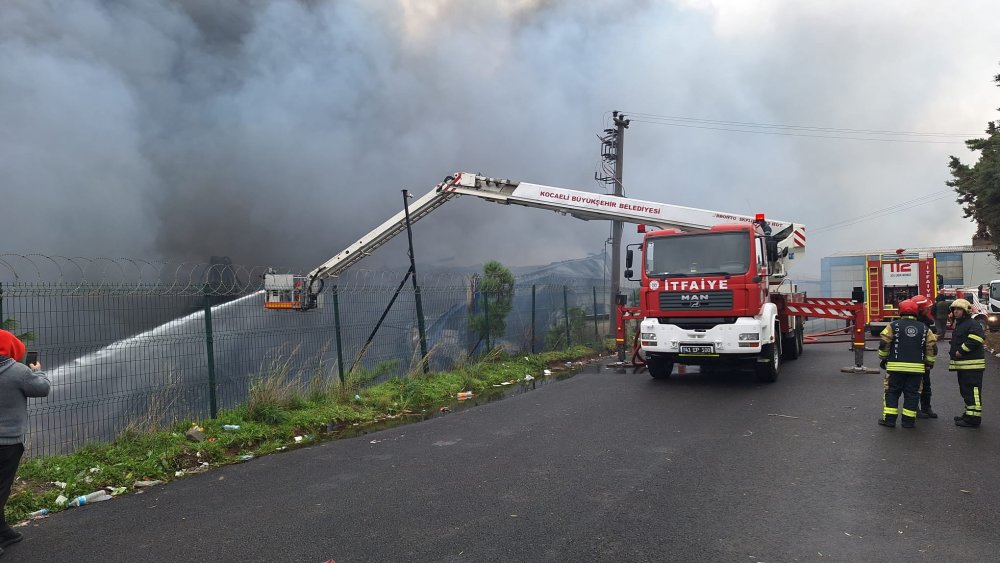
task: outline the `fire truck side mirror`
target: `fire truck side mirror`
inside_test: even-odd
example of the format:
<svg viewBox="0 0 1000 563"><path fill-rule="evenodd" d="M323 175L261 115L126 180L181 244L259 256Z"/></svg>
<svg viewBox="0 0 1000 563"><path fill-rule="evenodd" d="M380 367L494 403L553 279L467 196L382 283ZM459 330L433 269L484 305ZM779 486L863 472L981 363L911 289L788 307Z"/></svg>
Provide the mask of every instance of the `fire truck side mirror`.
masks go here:
<svg viewBox="0 0 1000 563"><path fill-rule="evenodd" d="M767 258L768 262L772 263L778 261L779 257L778 249L778 245L777 241L770 237L766 238L766 246Z"/></svg>
<svg viewBox="0 0 1000 563"><path fill-rule="evenodd" d="M633 264L633 249L626 249L625 265L626 269L631 269ZM626 277L631 277L632 274L626 273Z"/></svg>
<svg viewBox="0 0 1000 563"><path fill-rule="evenodd" d="M944 287L944 279L942 274L938 274L937 277L937 288L940 289Z"/></svg>

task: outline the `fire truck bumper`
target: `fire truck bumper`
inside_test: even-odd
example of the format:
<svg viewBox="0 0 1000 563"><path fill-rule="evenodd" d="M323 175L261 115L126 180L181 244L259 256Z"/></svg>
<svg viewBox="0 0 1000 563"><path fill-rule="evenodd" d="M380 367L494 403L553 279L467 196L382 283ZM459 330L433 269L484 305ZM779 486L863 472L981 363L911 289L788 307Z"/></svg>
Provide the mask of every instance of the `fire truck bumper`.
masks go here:
<svg viewBox="0 0 1000 563"><path fill-rule="evenodd" d="M759 321L753 318L738 318L735 323L718 325L704 329L688 329L669 324L661 324L655 319L644 320L640 326L640 342L643 352L649 354L669 355L676 363L695 364L723 361L756 360L770 335L763 335Z"/></svg>

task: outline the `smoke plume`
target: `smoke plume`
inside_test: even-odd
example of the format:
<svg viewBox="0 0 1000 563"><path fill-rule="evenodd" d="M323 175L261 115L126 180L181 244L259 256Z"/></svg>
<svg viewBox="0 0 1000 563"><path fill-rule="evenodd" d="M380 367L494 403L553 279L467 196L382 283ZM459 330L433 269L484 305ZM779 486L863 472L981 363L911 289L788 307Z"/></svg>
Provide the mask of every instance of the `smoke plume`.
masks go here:
<svg viewBox="0 0 1000 563"><path fill-rule="evenodd" d="M243 0L57 1L13 0L0 7L0 179L4 194L2 248L7 252L202 260L226 253L237 262L310 268L340 250L402 207L400 188L422 194L449 172L462 170L593 191L607 190L593 180L600 133L611 109L737 121L888 130L978 132L998 103L992 84L1000 41L991 23L1000 20L1000 7L985 1L949 6L934 2L803 2L699 0L499 1L426 0L345 1ZM666 126L634 121L625 144L625 187L628 196L741 213L759 212L818 227L945 188L947 154L965 154L962 144L901 143L805 138ZM456 201L415 227L418 259L435 264L478 263L493 258L512 265L541 263L603 250L608 228L534 210L504 209L478 201ZM950 198L878 221L810 237L810 260L838 250L967 243L973 229ZM406 262L398 243L372 259L398 265Z"/></svg>

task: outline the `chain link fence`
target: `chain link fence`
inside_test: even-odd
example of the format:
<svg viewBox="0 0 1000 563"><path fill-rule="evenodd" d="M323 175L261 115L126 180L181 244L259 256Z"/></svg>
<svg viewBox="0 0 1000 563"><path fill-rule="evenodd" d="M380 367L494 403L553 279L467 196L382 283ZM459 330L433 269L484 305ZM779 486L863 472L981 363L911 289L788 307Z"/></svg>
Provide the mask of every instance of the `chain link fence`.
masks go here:
<svg viewBox="0 0 1000 563"><path fill-rule="evenodd" d="M122 260L0 255L0 321L37 351L53 386L48 398L30 400L28 450L32 456L69 452L89 442L111 440L127 427L139 428L180 420L206 418L245 402L253 380L267 373L287 373L291 378L338 378L355 367L379 374L375 382L419 371L421 347L413 288L407 283L387 310L405 272L353 272L325 285L322 308L309 312L264 310L261 268L247 268L220 260L194 265ZM516 283L511 293L500 295L478 290L477 276L459 271L419 276L429 367L442 371L501 347L511 353L532 353L603 341L608 332L608 300L603 280L532 279L532 283ZM507 312L501 319L488 319L502 301Z"/></svg>

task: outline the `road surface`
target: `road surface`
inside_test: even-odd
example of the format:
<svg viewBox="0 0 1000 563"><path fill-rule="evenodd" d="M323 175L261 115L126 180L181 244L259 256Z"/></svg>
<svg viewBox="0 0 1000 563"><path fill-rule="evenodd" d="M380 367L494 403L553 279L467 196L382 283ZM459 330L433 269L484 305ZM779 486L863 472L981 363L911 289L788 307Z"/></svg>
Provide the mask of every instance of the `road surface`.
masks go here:
<svg viewBox="0 0 1000 563"><path fill-rule="evenodd" d="M749 374L693 373L658 382L643 374L616 374L598 367L513 397L419 423L288 452L213 471L111 501L58 514L21 528L26 540L7 549L6 561L467 561L984 561L997 559L1000 458L1000 416L995 415L996 361L988 368L984 392L985 424L978 430L955 428L950 417L963 409L954 377L941 366L934 371L936 420L919 420L916 430L876 426L881 407L881 375L843 375L838 369L853 359L845 344L809 346L801 359L786 363L777 384L757 384Z"/></svg>

